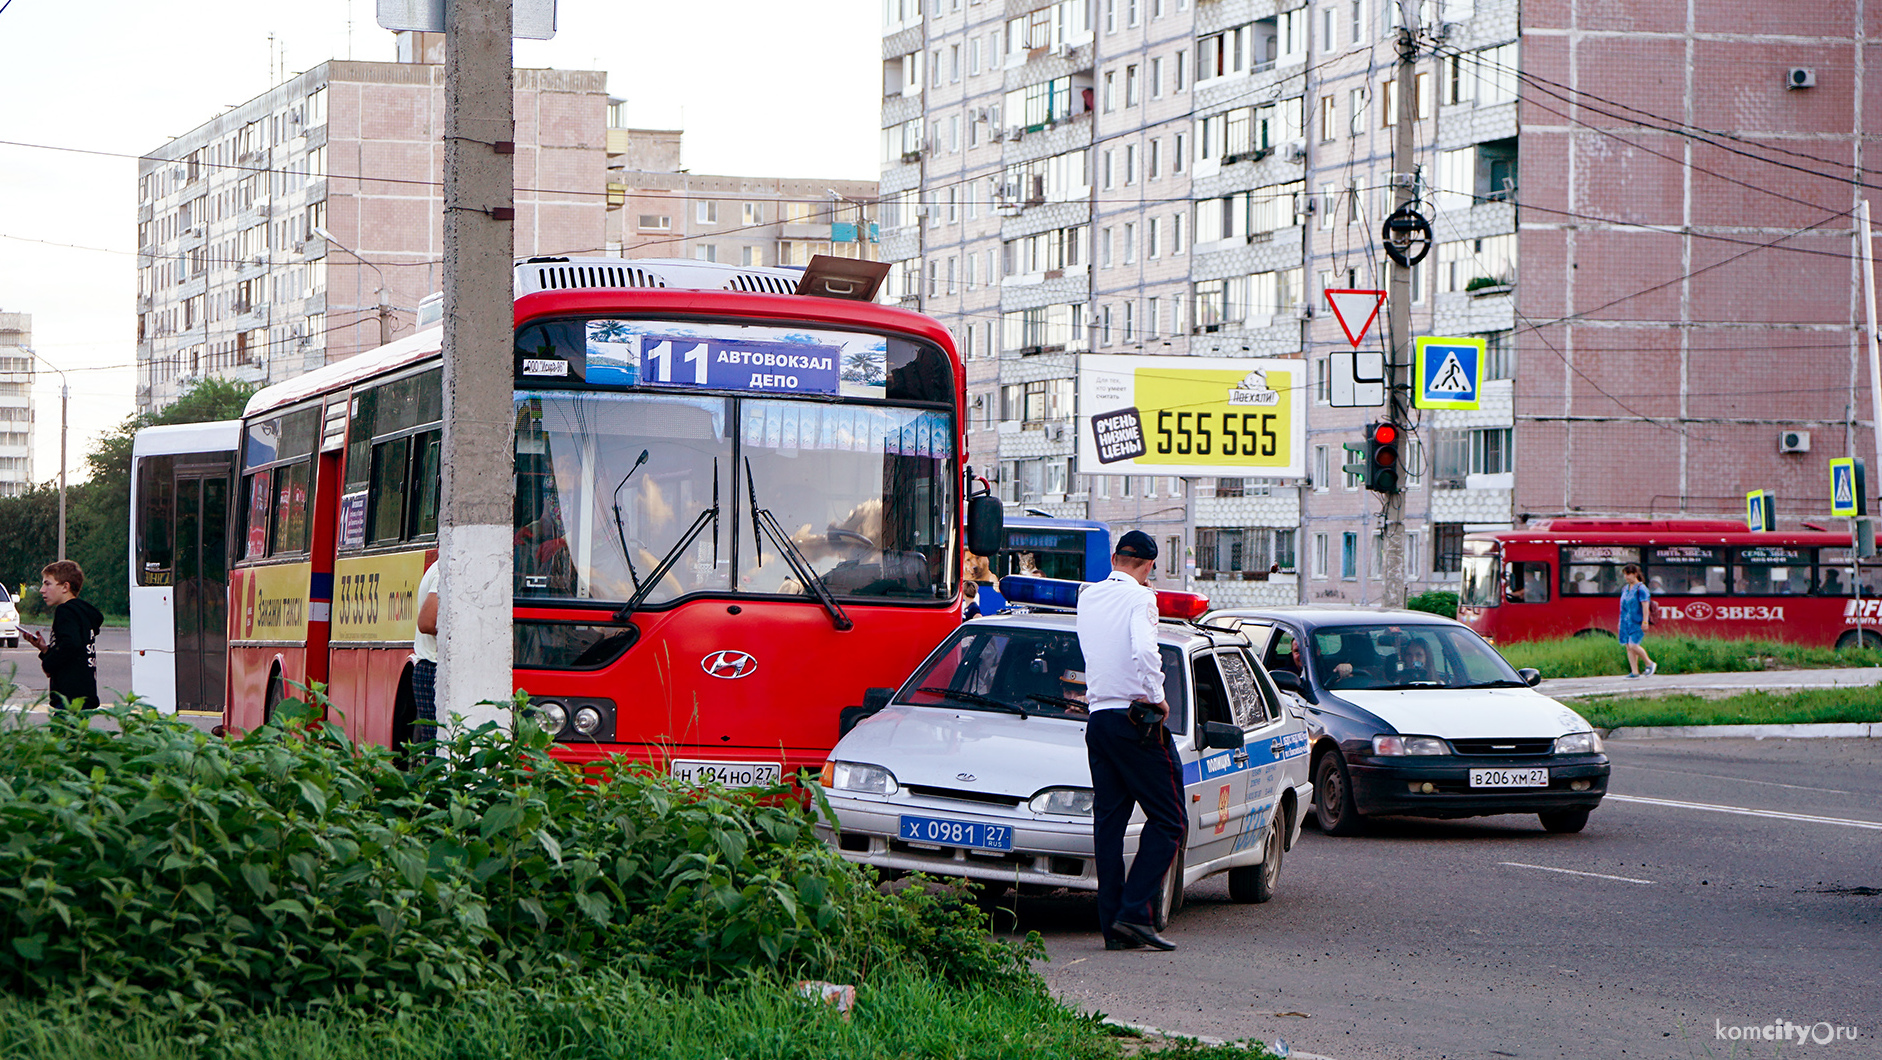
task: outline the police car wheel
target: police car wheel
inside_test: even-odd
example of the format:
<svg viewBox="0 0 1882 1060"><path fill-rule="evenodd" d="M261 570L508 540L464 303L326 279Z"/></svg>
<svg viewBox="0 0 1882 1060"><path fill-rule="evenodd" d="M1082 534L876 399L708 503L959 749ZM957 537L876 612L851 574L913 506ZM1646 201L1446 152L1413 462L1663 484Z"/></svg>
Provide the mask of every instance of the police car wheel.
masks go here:
<svg viewBox="0 0 1882 1060"><path fill-rule="evenodd" d="M1183 853L1179 850L1168 871L1159 890L1154 909L1154 926L1160 932L1166 929L1173 914L1181 908L1184 900L1182 879L1183 875Z"/></svg>
<svg viewBox="0 0 1882 1060"><path fill-rule="evenodd" d="M1360 834L1364 827L1364 821L1357 809L1349 776L1338 751L1334 750L1324 755L1315 771L1315 815L1322 832L1331 836L1348 836Z"/></svg>

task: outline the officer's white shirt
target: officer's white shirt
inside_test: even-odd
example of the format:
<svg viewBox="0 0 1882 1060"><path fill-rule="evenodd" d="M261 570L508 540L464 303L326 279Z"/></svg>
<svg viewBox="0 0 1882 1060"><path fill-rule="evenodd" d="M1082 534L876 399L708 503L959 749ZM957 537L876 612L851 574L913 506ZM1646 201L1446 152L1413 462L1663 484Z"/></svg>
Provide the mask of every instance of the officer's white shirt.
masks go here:
<svg viewBox="0 0 1882 1060"><path fill-rule="evenodd" d="M1089 710L1124 709L1135 699L1159 704L1164 701L1163 676L1157 642L1157 611L1154 591L1123 572L1113 571L1106 580L1089 585L1078 597L1076 627L1084 660Z"/></svg>

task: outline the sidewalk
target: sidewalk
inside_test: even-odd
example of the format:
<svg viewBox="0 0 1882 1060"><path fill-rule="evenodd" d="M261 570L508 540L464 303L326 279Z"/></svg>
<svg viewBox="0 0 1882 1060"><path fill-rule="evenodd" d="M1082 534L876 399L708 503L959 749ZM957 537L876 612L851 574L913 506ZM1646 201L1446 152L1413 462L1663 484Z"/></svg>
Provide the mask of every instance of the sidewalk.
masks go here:
<svg viewBox="0 0 1882 1060"><path fill-rule="evenodd" d="M1690 693L1721 696L1756 690L1777 691L1823 688L1862 687L1882 684L1882 667L1811 669L1689 674L1660 674L1650 678L1629 679L1623 675L1582 678L1545 679L1537 686L1539 691L1554 698L1563 699L1602 695L1649 696L1673 693Z"/></svg>

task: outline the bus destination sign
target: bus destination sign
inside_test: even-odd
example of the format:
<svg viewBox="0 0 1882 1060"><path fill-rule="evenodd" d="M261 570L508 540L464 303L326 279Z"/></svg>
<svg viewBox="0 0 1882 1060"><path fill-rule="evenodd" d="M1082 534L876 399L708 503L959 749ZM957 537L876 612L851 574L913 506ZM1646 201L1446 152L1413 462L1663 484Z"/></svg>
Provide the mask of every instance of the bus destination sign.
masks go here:
<svg viewBox="0 0 1882 1060"><path fill-rule="evenodd" d="M839 350L828 346L779 341L725 340L650 334L639 336L640 378L643 385L688 387L772 393L838 394L840 389Z"/></svg>

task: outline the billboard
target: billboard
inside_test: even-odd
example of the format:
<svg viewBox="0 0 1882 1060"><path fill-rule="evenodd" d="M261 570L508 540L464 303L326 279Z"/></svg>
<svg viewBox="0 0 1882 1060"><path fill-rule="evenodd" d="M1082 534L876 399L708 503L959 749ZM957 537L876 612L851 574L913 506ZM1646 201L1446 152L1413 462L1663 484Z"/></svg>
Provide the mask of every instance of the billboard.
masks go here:
<svg viewBox="0 0 1882 1060"><path fill-rule="evenodd" d="M1086 355L1080 358L1078 376L1079 427L1078 472L1082 474L1304 478L1307 368L1305 360L1171 356Z"/></svg>

